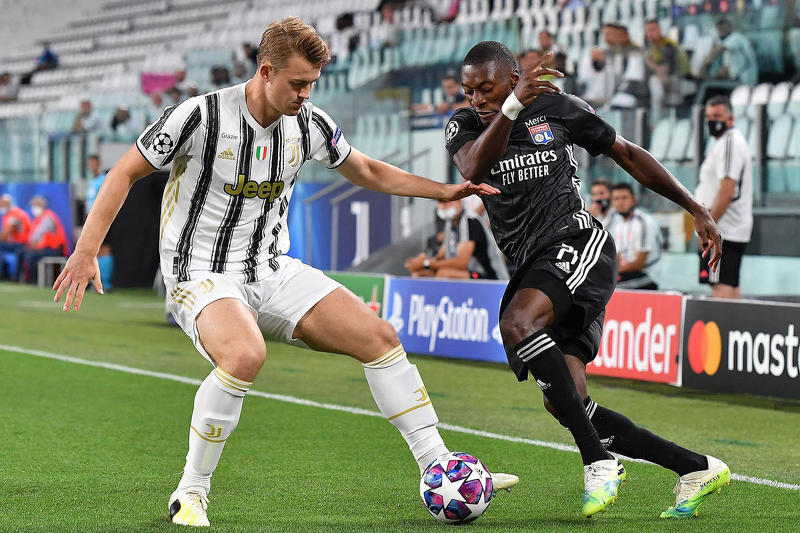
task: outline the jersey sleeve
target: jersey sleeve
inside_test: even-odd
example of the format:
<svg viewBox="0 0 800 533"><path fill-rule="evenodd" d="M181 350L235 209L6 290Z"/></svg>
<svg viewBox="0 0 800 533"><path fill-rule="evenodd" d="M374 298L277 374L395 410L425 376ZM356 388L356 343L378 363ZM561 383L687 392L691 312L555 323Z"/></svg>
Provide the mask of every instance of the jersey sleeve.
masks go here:
<svg viewBox="0 0 800 533"><path fill-rule="evenodd" d="M467 108L457 110L448 122L445 128L445 145L451 159L467 142L477 139L481 132L479 121L476 115Z"/></svg>
<svg viewBox="0 0 800 533"><path fill-rule="evenodd" d="M750 155L748 150L737 149L737 144L733 134L729 134L725 140L725 145L721 156L717 162L716 168L717 172L717 179L720 180L727 178L731 179L739 183Z"/></svg>
<svg viewBox="0 0 800 533"><path fill-rule="evenodd" d="M352 149L341 130L329 115L318 107L311 107L309 130L310 140L310 157L328 168L333 169L341 165L350 154Z"/></svg>
<svg viewBox="0 0 800 533"><path fill-rule="evenodd" d="M587 150L593 157L607 152L615 142L616 132L613 127L597 115L591 106L579 98L572 95L563 95L560 115L573 143Z"/></svg>
<svg viewBox="0 0 800 533"><path fill-rule="evenodd" d="M145 159L156 169L160 169L169 164L176 158L189 154L195 144L195 138L202 120L201 108L200 104L203 100L196 98L191 98L177 105L166 108L160 118L149 125L139 137L136 142L136 146Z"/></svg>

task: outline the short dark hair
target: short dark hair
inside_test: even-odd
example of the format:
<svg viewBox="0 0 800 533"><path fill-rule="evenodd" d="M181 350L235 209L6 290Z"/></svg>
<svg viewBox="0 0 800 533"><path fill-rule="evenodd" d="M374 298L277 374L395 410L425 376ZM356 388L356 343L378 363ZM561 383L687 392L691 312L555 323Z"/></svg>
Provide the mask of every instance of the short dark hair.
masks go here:
<svg viewBox="0 0 800 533"><path fill-rule="evenodd" d="M443 76L441 81L445 80L450 79L456 82L457 83L461 82L460 81L458 74L453 70L447 70Z"/></svg>
<svg viewBox="0 0 800 533"><path fill-rule="evenodd" d="M622 190L626 190L635 198L634 188L628 183L622 182L621 183L617 183L612 186L611 189L613 193L613 191Z"/></svg>
<svg viewBox="0 0 800 533"><path fill-rule="evenodd" d="M725 27L733 28L733 25L729 19L723 17L719 19L716 23L716 27L727 26Z"/></svg>
<svg viewBox="0 0 800 533"><path fill-rule="evenodd" d="M652 19L647 19L645 22L645 24L654 24L652 23L659 24L660 27L660 25L659 20L654 18L650 18Z"/></svg>
<svg viewBox="0 0 800 533"><path fill-rule="evenodd" d="M612 189L612 183L608 180L601 178L593 181L590 186L590 189L595 186L600 186L604 187L610 192Z"/></svg>
<svg viewBox="0 0 800 533"><path fill-rule="evenodd" d="M493 62L506 65L512 71L518 67L514 55L507 46L499 42L493 41L482 41L472 47L467 54L463 62L464 66L482 65Z"/></svg>
<svg viewBox="0 0 800 533"><path fill-rule="evenodd" d="M721 95L717 95L708 99L705 104L707 106L713 106L724 105L728 112L732 113L732 106L730 100L727 96Z"/></svg>
<svg viewBox="0 0 800 533"><path fill-rule="evenodd" d="M99 160L100 158L98 154L93 153L93 154L88 155L88 158L86 159L95 159Z"/></svg>
<svg viewBox="0 0 800 533"><path fill-rule="evenodd" d="M539 34L545 33L543 34L545 34L552 38L553 36L549 30L545 29L544 29L539 32Z"/></svg>

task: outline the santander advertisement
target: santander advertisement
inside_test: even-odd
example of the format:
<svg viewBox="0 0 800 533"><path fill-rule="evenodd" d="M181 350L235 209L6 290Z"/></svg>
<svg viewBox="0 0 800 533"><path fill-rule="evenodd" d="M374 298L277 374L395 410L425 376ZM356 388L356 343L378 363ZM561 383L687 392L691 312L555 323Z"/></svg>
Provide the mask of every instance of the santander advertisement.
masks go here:
<svg viewBox="0 0 800 533"><path fill-rule="evenodd" d="M594 361L587 366L587 373L592 374L680 385L679 357L681 346L681 327L682 295L645 291L626 291L616 290L606 308L605 322L600 349Z"/></svg>

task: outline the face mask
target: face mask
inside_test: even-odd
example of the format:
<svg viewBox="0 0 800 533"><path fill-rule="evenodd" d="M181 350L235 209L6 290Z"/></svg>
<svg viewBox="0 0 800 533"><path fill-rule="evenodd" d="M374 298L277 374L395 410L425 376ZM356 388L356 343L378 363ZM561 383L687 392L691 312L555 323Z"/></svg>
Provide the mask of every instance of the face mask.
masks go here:
<svg viewBox="0 0 800 533"><path fill-rule="evenodd" d="M32 215L33 213L34 218L37 218L41 216L44 212L44 208L40 206L32 206L31 209Z"/></svg>
<svg viewBox="0 0 800 533"><path fill-rule="evenodd" d="M595 71L599 72L603 70L605 66L605 62L604 61L600 61L594 60L593 62L592 60L592 65Z"/></svg>
<svg viewBox="0 0 800 533"><path fill-rule="evenodd" d="M4 208L0 208L0 216L4 216L8 213L9 209L6 207L2 207Z"/></svg>
<svg viewBox="0 0 800 533"><path fill-rule="evenodd" d="M445 220L449 220L453 219L457 215L458 211L457 207L449 207L444 209L440 208L437 209L437 215L440 219Z"/></svg>
<svg viewBox="0 0 800 533"><path fill-rule="evenodd" d="M718 138L727 131L728 127L727 123L723 121L709 120L708 119L707 124L710 132L713 137Z"/></svg>
<svg viewBox="0 0 800 533"><path fill-rule="evenodd" d="M619 214L624 218L628 218L628 216L632 213L633 209L632 207L631 209L630 209L626 211L618 211Z"/></svg>
<svg viewBox="0 0 800 533"><path fill-rule="evenodd" d="M603 212L607 210L610 204L610 199L606 198L604 199L599 199L594 201L595 203L599 205L600 208Z"/></svg>

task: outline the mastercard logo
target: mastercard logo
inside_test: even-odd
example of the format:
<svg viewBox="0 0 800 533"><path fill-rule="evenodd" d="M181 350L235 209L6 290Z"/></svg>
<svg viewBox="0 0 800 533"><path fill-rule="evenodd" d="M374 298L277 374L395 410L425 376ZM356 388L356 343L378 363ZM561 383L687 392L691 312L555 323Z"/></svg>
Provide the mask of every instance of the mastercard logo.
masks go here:
<svg viewBox="0 0 800 533"><path fill-rule="evenodd" d="M704 372L708 375L714 375L718 370L720 365L722 344L720 331L718 325L712 321L705 323L702 321L696 321L690 330L688 342L688 358L691 369L698 375Z"/></svg>

